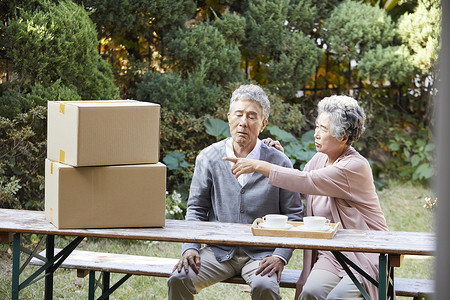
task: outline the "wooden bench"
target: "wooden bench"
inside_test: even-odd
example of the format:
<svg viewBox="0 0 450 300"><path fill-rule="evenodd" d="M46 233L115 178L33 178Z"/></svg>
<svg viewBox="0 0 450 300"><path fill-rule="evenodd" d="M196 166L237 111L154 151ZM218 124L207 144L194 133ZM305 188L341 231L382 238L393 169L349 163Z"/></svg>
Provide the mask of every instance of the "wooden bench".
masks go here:
<svg viewBox="0 0 450 300"><path fill-rule="evenodd" d="M62 263L60 267L68 269L76 269L78 277L84 277L97 271L107 275L108 279L110 273L121 273L129 275L140 275L162 277L169 277L175 264L179 259L119 254L94 252L90 251L74 250L66 260ZM397 296L415 297L414 299L426 298L434 292L433 280L400 278L395 278L395 288ZM280 286L286 288L295 288L298 279L301 273L301 270L284 269L281 279ZM236 276L223 281L228 283L245 284L245 282L240 276ZM45 262L34 257L30 262L31 265L42 266ZM89 289L92 294L98 285L91 279ZM45 257L45 250L39 254ZM61 250L55 249L55 255Z"/></svg>

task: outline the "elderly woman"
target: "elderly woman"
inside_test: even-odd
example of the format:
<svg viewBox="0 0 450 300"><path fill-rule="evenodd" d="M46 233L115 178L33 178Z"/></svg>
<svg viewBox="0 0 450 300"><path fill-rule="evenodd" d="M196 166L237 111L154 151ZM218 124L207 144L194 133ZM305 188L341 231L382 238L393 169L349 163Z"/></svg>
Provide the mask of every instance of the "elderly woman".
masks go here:
<svg viewBox="0 0 450 300"><path fill-rule="evenodd" d="M374 186L371 169L367 160L363 157L351 146L360 136L364 130L365 115L363 110L354 99L346 96L331 96L320 101L318 105L318 116L315 129L315 145L318 152L307 164L303 171L279 167L263 161L240 158L235 159L229 158L224 159L235 163L231 170L235 176L256 171L269 178L269 184L301 193L306 202L306 216L323 216L335 223L340 222L343 229L379 230L384 231L388 230ZM303 271L297 285L297 295L301 299L354 299L363 296L330 251L305 250L304 254ZM346 256L373 277L377 279L378 269L378 258L377 254L359 253L345 253ZM379 298L377 288L361 276L359 280L373 299Z"/></svg>

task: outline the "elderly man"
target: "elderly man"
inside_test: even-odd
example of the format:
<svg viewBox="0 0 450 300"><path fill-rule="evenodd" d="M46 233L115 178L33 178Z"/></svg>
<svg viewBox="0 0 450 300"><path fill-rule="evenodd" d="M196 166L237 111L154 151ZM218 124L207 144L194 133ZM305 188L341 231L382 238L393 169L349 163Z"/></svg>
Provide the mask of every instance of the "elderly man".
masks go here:
<svg viewBox="0 0 450 300"><path fill-rule="evenodd" d="M281 152L264 144L258 137L267 124L270 110L270 103L267 96L258 85L241 85L232 95L228 117L231 137L209 146L198 155L190 190L186 220L244 223L250 224L257 218L269 214L284 214L292 221L301 221L303 214L303 206L300 200L300 195L268 184L266 177L258 173L243 175L236 179L230 171L230 162L222 161L222 157L245 157L257 159L292 168L290 160ZM284 265L290 260L293 250L280 248L248 247L238 247L219 245L207 245L202 248L200 244L184 243L182 248L183 254L168 281L169 291L169 299L193 299L194 294L206 287L236 275L241 275L250 286L252 299L280 299L279 290L279 282Z"/></svg>

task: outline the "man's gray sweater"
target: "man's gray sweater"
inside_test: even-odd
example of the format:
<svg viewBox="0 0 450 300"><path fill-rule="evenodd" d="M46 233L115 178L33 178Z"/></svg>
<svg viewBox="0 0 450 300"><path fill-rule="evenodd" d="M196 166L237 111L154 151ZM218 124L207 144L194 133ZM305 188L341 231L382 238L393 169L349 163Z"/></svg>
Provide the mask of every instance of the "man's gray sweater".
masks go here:
<svg viewBox="0 0 450 300"><path fill-rule="evenodd" d="M273 186L268 184L268 178L259 173L255 172L243 187L231 172L230 163L221 159L226 156L226 139L209 146L201 151L197 158L193 178L191 183L186 216L186 220L223 222L251 224L257 218L263 217L267 214L282 214L287 215L290 221L301 221L303 216L303 207L299 194ZM245 253L253 259L259 260L271 255L277 255L283 257L288 262L294 250L284 248L242 247ZM287 156L274 148L261 144L260 160L286 167L293 167ZM220 245L210 245L218 261L222 262L231 259L236 251L236 247ZM183 243L183 253L189 249L200 249L201 245L193 243Z"/></svg>

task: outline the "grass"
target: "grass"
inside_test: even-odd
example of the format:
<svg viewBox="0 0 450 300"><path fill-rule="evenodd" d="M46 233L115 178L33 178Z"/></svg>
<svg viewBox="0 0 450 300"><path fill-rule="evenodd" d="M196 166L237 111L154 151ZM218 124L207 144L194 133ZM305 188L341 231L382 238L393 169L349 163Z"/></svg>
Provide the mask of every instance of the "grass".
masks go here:
<svg viewBox="0 0 450 300"><path fill-rule="evenodd" d="M430 196L430 190L417 185L391 182L389 187L379 192L381 202L390 230L399 231L419 231L432 232L434 227L433 214L430 210L423 208L425 197ZM118 240L91 238L84 240L77 249L105 252L168 257L179 257L181 249L181 243L149 242L130 240ZM167 279L144 276L131 276L109 299L167 299ZM75 271L67 270L59 270L55 273L54 282L54 299L86 299L88 294L88 277L78 279ZM432 279L434 258L428 257L406 256L401 267L396 269L396 277ZM201 291L195 299L250 299L249 289L246 285L226 284L217 284ZM0 299L11 299L11 281L12 259L11 250L7 244L0 244ZM20 292L20 299L43 299L44 291L44 281L41 280ZM302 250L295 250L287 268L298 269L302 267ZM286 289L282 288L281 293L284 299L294 299L294 289ZM56 247L64 247L72 238L61 237L56 239ZM21 281L38 268L27 267L21 277ZM122 275L112 274L111 279L112 284L120 279ZM36 237L27 236L30 245ZM406 299L401 296L396 299ZM21 259L22 263L25 257Z"/></svg>

